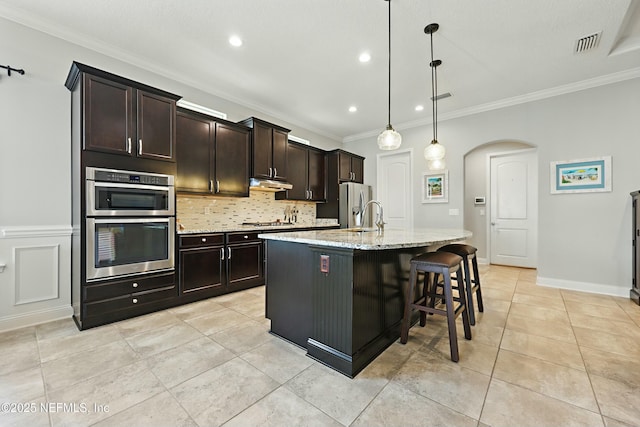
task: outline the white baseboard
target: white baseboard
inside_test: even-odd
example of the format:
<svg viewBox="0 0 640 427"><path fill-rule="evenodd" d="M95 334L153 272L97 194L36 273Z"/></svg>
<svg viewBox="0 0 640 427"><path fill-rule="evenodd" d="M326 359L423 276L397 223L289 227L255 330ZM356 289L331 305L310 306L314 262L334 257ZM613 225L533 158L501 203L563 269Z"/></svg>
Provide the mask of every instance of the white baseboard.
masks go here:
<svg viewBox="0 0 640 427"><path fill-rule="evenodd" d="M561 279L547 278L538 276L536 283L538 285L547 287L571 290L622 297L629 297L629 293L631 286L625 288L618 286L603 284L573 281Z"/></svg>
<svg viewBox="0 0 640 427"><path fill-rule="evenodd" d="M478 264L486 265L490 264L489 263L488 259L484 258L479 258L478 256L477 260Z"/></svg>
<svg viewBox="0 0 640 427"><path fill-rule="evenodd" d="M0 318L0 332L4 332L24 327L31 326L52 321L66 318L70 318L73 314L72 306L66 305L64 306L56 307L17 315Z"/></svg>

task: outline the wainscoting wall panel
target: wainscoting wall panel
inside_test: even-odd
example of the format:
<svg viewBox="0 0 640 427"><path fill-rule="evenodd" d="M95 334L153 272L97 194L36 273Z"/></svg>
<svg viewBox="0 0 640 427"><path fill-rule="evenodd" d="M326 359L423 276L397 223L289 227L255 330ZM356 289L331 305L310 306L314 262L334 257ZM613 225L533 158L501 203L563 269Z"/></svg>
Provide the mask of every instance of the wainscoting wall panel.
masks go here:
<svg viewBox="0 0 640 427"><path fill-rule="evenodd" d="M4 269L0 269L0 332L72 316L71 304L71 226L40 226L38 227L8 227L0 228L0 265L5 265Z"/></svg>
<svg viewBox="0 0 640 427"><path fill-rule="evenodd" d="M59 298L59 268L60 260L59 253L60 244L53 245L13 247L14 252L13 263L15 267L15 305L25 304L54 299Z"/></svg>

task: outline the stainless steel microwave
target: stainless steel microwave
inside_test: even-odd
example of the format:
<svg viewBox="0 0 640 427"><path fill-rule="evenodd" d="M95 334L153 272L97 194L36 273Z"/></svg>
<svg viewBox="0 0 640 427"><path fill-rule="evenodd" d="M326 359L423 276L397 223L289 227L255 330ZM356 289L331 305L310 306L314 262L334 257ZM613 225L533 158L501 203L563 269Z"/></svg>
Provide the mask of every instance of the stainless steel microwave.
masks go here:
<svg viewBox="0 0 640 427"><path fill-rule="evenodd" d="M92 217L107 216L175 216L175 194L173 176L169 175L87 167L86 172L86 216Z"/></svg>

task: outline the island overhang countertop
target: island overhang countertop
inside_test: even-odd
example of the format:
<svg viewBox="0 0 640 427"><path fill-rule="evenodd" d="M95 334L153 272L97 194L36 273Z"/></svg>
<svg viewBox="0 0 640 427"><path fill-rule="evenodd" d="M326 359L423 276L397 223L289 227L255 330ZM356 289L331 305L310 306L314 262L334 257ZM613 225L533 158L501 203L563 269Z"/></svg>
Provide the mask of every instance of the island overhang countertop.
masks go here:
<svg viewBox="0 0 640 427"><path fill-rule="evenodd" d="M266 317L270 319L270 333L307 349L308 356L350 377L354 376L400 336L400 328L403 316L405 295L408 286L410 259L422 253L433 250L444 244L464 240L472 236L471 232L461 229L398 229L388 228L378 235L377 230L358 232L348 229L320 230L302 232L260 233L266 244Z"/></svg>
<svg viewBox="0 0 640 427"><path fill-rule="evenodd" d="M331 247L366 250L377 250L396 249L417 247L438 245L466 239L473 235L470 231L462 229L437 229L433 228L399 229L387 228L380 234L374 229L365 229L368 231L355 231L351 229L318 230L298 232L267 233L257 235L262 239Z"/></svg>

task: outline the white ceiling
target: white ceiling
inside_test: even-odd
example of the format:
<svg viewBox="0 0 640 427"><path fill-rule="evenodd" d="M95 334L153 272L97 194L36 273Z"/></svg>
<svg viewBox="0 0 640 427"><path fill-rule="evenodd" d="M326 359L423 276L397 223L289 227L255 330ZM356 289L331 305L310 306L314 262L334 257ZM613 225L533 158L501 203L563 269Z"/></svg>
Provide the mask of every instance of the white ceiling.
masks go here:
<svg viewBox="0 0 640 427"><path fill-rule="evenodd" d="M382 131L387 124L387 1L379 0L0 0L0 16L4 17L126 61L327 136L346 141ZM431 122L429 51L429 37L422 29L432 21L441 24L434 36L435 58L444 62L438 69L439 93L450 92L453 96L439 102L439 118L456 116L636 76L640 67L640 0L392 0L392 97L391 122L397 130ZM574 54L576 39L601 31L602 37L596 50ZM240 34L245 44L238 49L228 45L229 35ZM373 58L368 64L359 63L358 55L367 50ZM418 103L426 107L421 113L413 109ZM347 112L350 105L359 107L356 113Z"/></svg>

